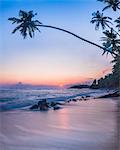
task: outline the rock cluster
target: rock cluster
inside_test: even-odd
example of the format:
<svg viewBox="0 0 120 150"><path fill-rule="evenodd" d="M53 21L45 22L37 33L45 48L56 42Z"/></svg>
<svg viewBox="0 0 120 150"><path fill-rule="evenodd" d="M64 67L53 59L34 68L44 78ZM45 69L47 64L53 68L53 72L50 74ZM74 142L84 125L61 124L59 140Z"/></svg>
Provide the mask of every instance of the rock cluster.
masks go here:
<svg viewBox="0 0 120 150"><path fill-rule="evenodd" d="M45 99L41 99L43 100L38 101L38 103L30 107L31 110L38 110L45 111L50 109L48 108L53 108L53 110L56 110L62 108L58 105L60 105L60 103L54 102L47 102L47 100Z"/></svg>
<svg viewBox="0 0 120 150"><path fill-rule="evenodd" d="M69 99L65 101L61 102L56 102L54 101L48 102L47 99L43 99L39 101L38 102L38 103L33 105L33 106L30 107L30 110L36 110L45 111L50 109L51 107L53 110L57 110L61 108L60 105L63 105L67 103L80 101L84 101L89 100L87 98L91 96L81 96L81 98L75 98Z"/></svg>

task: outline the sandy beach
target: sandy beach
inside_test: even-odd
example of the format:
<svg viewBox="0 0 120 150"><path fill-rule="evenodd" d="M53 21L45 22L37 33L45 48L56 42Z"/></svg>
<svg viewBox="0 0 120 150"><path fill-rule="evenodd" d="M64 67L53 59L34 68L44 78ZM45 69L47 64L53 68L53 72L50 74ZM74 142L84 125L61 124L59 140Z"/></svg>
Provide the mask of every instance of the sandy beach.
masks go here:
<svg viewBox="0 0 120 150"><path fill-rule="evenodd" d="M116 115L116 101L109 99L97 99L93 100L86 101L74 102L66 104L62 109L54 111L52 110L44 112L35 111L19 110L6 111L0 113L0 118L2 123L0 129L0 144L1 150L117 150L116 135L117 124Z"/></svg>
<svg viewBox="0 0 120 150"><path fill-rule="evenodd" d="M119 150L120 148L120 98L117 98L117 149Z"/></svg>

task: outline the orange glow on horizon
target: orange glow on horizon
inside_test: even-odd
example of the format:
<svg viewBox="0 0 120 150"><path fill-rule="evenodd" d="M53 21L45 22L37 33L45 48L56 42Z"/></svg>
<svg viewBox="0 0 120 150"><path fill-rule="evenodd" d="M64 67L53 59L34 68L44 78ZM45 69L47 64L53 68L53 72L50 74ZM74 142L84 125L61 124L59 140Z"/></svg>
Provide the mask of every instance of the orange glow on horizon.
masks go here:
<svg viewBox="0 0 120 150"><path fill-rule="evenodd" d="M23 82L21 83L26 84L41 85L51 85L63 87L65 85L69 84L73 84L82 83L93 79L89 78L81 77L72 77L74 78L70 78L64 79L65 78L61 79L63 78L59 79L40 79L42 80L38 79L24 79L20 78L22 79L12 78L4 78L0 79L0 84L15 84L19 82Z"/></svg>
<svg viewBox="0 0 120 150"><path fill-rule="evenodd" d="M45 76L41 76L41 77L38 75L39 76L31 75L30 76L24 75L25 76L21 75L21 76L16 74L9 76L11 75L4 75L0 76L0 84L15 84L19 82L22 82L24 84L41 85L51 85L63 87L64 85L71 84L78 84L82 83L81 84L86 82L93 81L95 79L100 79L98 78L103 77L107 74L111 72L112 68L113 67L108 67L110 68L105 68L101 71L92 75L89 77L75 75L71 76L66 76L58 75L60 76L55 75L49 76L51 75Z"/></svg>

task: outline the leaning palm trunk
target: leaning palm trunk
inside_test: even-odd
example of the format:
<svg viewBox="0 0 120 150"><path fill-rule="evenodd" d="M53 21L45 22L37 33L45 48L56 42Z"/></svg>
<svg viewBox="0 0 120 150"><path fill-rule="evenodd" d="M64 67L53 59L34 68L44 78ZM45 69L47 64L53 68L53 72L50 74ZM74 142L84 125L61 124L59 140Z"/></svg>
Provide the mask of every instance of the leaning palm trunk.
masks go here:
<svg viewBox="0 0 120 150"><path fill-rule="evenodd" d="M117 54L112 51L110 51L107 49L95 43L81 37L67 30L61 28L48 25L45 25L41 24L36 26L44 27L51 28L65 32L72 35L81 40L88 43L93 45L107 52L111 53L111 54L116 56Z"/></svg>
<svg viewBox="0 0 120 150"><path fill-rule="evenodd" d="M93 45L103 50L104 50L104 51L103 55L106 52L108 52L112 54L114 56L118 55L113 51L99 45L95 43L85 39L67 30L59 28L60 27L49 26L51 25L45 25L40 22L37 20L32 20L32 19L36 14L37 16L36 12L34 15L33 12L33 11L26 12L21 10L19 12L19 18L16 18L14 17L7 19L13 22L11 23L13 24L15 23L19 25L14 29L12 33L15 33L16 31L20 31L20 32L24 38L26 38L28 34L31 38L34 36L34 32L35 30L40 31L38 27L44 27L51 28L65 32L72 35L77 38L88 43Z"/></svg>

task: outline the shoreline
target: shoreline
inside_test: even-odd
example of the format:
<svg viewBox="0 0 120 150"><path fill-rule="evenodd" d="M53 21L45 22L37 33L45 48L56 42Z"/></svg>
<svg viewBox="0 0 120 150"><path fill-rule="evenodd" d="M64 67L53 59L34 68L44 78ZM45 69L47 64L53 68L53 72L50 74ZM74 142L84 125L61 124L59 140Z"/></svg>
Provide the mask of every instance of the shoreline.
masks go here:
<svg viewBox="0 0 120 150"><path fill-rule="evenodd" d="M9 94L8 92L9 97L5 98L1 95L0 104L0 111L5 111L15 109L20 109L24 107L28 106L28 107L33 105L39 101L43 99L44 98L40 96L40 94L42 95L41 89L39 92L39 89L33 98L31 94L29 98L29 93L27 96L26 94L30 92L31 92L31 90L25 91L27 93L24 93L23 89L21 92L20 90L16 92L17 91L13 90L12 91L11 90ZM96 97L96 95L100 96L107 93L109 91L103 90L96 90L86 89L85 91L81 89L82 90L72 90L64 89L63 90L61 89L62 90L54 91L49 91L49 90L45 92L43 89L43 93L45 93L48 96L43 96L47 99L48 102L56 101L54 102L59 101L63 102L66 101L70 99L85 97L87 96ZM14 93L16 93L16 94L18 98L15 98L13 97ZM52 92L49 95L47 94L50 92ZM65 90L66 95L65 93L64 95L64 91ZM56 94L56 92L58 92L58 94ZM54 94L55 92L55 95L52 94ZM4 92L6 92L5 90ZM59 93L60 91L60 95ZM13 95L11 95L12 93ZM21 95L23 96L20 96ZM54 96L51 96L52 95Z"/></svg>
<svg viewBox="0 0 120 150"><path fill-rule="evenodd" d="M24 108L25 109L16 109L5 111L0 112L1 114L2 129L0 135L2 141L0 141L0 146L5 150L4 147L8 150L29 150L32 145L32 150L60 150L58 149L71 150L91 150L95 149L100 150L118 150L120 145L119 141L120 131L120 102L118 97L102 98L98 98L99 96L107 94L104 92L98 93L97 94L98 97L93 96L87 97L89 95L82 96L78 96L72 97L71 101L66 103L62 107L62 109L56 110L51 109L48 111L35 111Z"/></svg>
<svg viewBox="0 0 120 150"><path fill-rule="evenodd" d="M1 134L3 139L2 143L6 143L6 146L2 144L3 149L2 150L6 147L7 150L30 150L30 146L32 150L57 150L61 149L68 150L91 150L95 149L100 150L111 150L116 149L116 125L117 127L116 116L117 113L116 108L116 102L111 98L107 100L105 99L94 99L87 101L81 101L73 102L66 104L64 108L57 111L50 110L46 112L31 111L17 110L2 112L3 129ZM105 126L108 124L110 126Z"/></svg>
<svg viewBox="0 0 120 150"><path fill-rule="evenodd" d="M117 146L118 150L120 149L120 99L118 99L117 102Z"/></svg>

